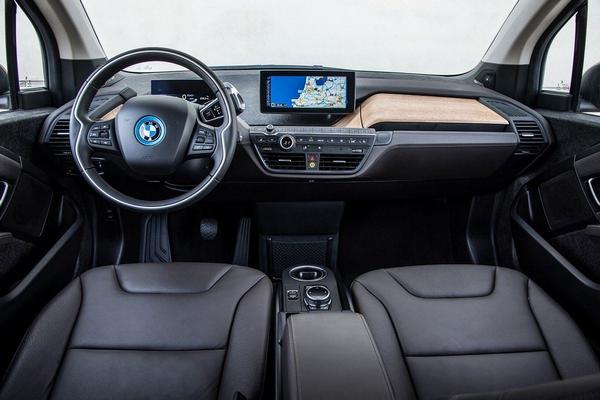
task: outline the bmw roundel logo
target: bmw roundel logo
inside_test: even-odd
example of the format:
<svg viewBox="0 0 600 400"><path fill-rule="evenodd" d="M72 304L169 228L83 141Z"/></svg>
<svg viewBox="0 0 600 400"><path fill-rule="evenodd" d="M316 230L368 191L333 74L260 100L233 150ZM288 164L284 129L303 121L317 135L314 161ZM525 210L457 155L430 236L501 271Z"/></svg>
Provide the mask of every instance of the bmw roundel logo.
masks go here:
<svg viewBox="0 0 600 400"><path fill-rule="evenodd" d="M134 131L135 136L139 143L143 145L150 146L156 145L162 141L166 134L166 130L163 121L155 116L145 116L138 120L135 126Z"/></svg>

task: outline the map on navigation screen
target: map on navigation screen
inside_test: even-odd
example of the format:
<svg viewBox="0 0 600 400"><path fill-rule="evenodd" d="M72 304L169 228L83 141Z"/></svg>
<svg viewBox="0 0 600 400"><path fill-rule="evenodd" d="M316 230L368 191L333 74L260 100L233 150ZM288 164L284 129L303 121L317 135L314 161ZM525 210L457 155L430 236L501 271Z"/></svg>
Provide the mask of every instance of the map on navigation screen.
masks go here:
<svg viewBox="0 0 600 400"><path fill-rule="evenodd" d="M348 106L347 77L343 76L299 76L283 75L281 76L270 76L268 84L268 105L273 108L306 108L319 109L338 108L343 109Z"/></svg>

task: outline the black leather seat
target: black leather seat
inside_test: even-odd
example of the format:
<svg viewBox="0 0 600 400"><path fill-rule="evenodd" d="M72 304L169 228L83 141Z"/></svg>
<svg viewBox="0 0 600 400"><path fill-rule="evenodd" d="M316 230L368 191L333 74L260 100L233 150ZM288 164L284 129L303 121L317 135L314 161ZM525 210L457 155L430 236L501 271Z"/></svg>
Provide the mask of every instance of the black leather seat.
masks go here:
<svg viewBox="0 0 600 400"><path fill-rule="evenodd" d="M598 373L599 365L592 350L578 328L565 312L537 286L517 271L495 267L464 265L437 265L376 270L360 276L352 285L352 292L358 311L363 314L379 349L396 397L404 399L422 399L441 398L457 394L503 390Z"/></svg>
<svg viewBox="0 0 600 400"><path fill-rule="evenodd" d="M272 286L270 280L257 270L229 265L175 263L108 266L90 270L74 281L47 306L33 324L13 362L0 393L0 399L223 399L232 400L239 394L248 399L256 399L260 394L263 379L271 310Z"/></svg>

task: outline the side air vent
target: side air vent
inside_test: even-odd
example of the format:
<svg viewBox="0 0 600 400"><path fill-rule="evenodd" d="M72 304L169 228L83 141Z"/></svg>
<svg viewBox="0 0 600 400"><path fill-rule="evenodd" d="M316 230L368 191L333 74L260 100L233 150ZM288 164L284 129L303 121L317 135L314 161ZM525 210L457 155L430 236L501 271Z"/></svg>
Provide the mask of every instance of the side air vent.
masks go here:
<svg viewBox="0 0 600 400"><path fill-rule="evenodd" d="M279 153L263 153L263 158L268 168L275 170L306 170L305 154Z"/></svg>
<svg viewBox="0 0 600 400"><path fill-rule="evenodd" d="M541 152L546 144L546 142L541 130L537 122L532 120L515 120L514 123L519 139L519 144L515 154L518 155L536 155Z"/></svg>
<svg viewBox="0 0 600 400"><path fill-rule="evenodd" d="M351 171L357 169L363 159L364 155L360 154L321 154L319 164L319 170L324 171Z"/></svg>
<svg viewBox="0 0 600 400"><path fill-rule="evenodd" d="M72 173L77 172L74 163L70 146L69 133L69 119L61 118L56 121L56 122L48 138L47 144L52 155L67 172Z"/></svg>

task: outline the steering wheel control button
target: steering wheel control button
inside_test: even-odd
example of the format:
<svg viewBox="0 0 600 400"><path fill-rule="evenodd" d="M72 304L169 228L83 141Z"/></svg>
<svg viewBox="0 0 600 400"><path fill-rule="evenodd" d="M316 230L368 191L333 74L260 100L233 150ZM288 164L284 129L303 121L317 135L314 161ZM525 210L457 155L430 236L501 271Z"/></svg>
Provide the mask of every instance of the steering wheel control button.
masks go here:
<svg viewBox="0 0 600 400"><path fill-rule="evenodd" d="M145 146L153 146L159 144L164 138L166 134L166 129L162 120L155 116L150 115L142 117L138 120L134 128L134 133L135 137L139 143Z"/></svg>
<svg viewBox="0 0 600 400"><path fill-rule="evenodd" d="M314 285L310 286L306 286L304 292L304 302L309 311L320 310L327 310L330 308L332 300L331 299L331 294L327 286L323 285Z"/></svg>
<svg viewBox="0 0 600 400"><path fill-rule="evenodd" d="M210 155L214 151L215 147L215 133L212 131L203 127L199 127L195 132L191 148L189 152L190 155L196 155L201 156Z"/></svg>
<svg viewBox="0 0 600 400"><path fill-rule="evenodd" d="M293 136L289 135L282 135L279 140L279 144L282 149L287 151L293 148L295 144L295 139Z"/></svg>
<svg viewBox="0 0 600 400"><path fill-rule="evenodd" d="M223 118L223 110L221 105L216 98L204 105L200 112L203 121L209 123L219 119Z"/></svg>
<svg viewBox="0 0 600 400"><path fill-rule="evenodd" d="M89 129L87 139L88 137L88 144L92 147L98 149L106 149L104 150L114 149L113 144L112 138L112 134L113 130L110 123L101 122L103 123L96 123Z"/></svg>

